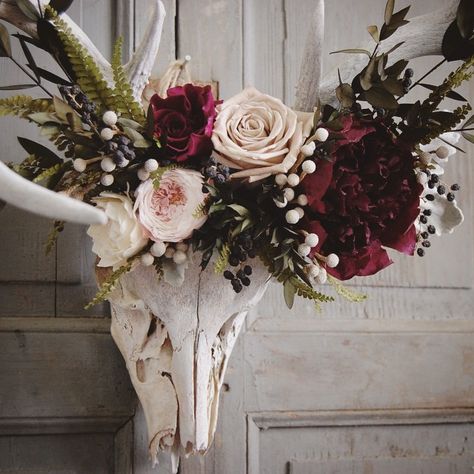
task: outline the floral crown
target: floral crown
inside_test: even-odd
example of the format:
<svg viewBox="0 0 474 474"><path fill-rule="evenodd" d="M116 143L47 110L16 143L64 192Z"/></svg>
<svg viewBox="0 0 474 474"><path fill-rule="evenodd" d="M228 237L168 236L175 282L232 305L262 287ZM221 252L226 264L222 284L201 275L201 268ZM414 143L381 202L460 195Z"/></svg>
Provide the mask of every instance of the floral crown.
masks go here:
<svg viewBox="0 0 474 474"><path fill-rule="evenodd" d="M391 0L387 5L383 27L368 27L375 43L374 51L355 49L340 51L368 57L355 77L340 77L334 95L339 101L299 104L305 111L294 110L277 99L250 87L233 97L218 101L210 85L196 85L188 78L187 60L174 63L160 81L140 83L139 73L130 79L121 63L121 40L117 41L110 68L105 75L102 65L56 8L65 2L54 2L41 9L31 8L38 26L37 37L17 36L28 60L29 72L12 56L7 30L1 26L1 55L13 59L47 95L39 100L23 95L0 100L0 114L19 116L36 124L58 149L57 153L29 139L18 139L29 157L10 168L35 183L90 205L55 213L56 223L49 242L51 248L66 219L92 223L88 232L94 241L93 250L98 256L97 266L112 269L93 303L103 300L121 276L138 266L155 266L157 274L171 284L182 284L190 259L198 260L202 270L220 272L238 294L251 284L254 258L262 261L271 276L283 284L286 302L291 308L295 293L319 303L334 299L319 290L329 280L339 293L357 302L363 297L343 288L340 282L356 276L370 276L392 264L386 248L422 257L429 248L431 236L451 231L464 220L454 197L460 186L443 181L443 168L457 149L460 135L473 142L468 131L474 118L466 118L471 106L454 89L473 75L472 26L463 1L443 43L444 61L463 59L463 63L438 86L425 83L426 74L415 82L407 60L390 61L401 44L384 51L383 42L406 24L407 8L395 13ZM60 77L37 66L30 51L31 44L52 52L65 74ZM425 100L412 103L403 99L416 86L429 90ZM44 87L42 79L58 85L59 95L53 95ZM462 103L451 111L440 109L446 99ZM1 198L13 201L5 186ZM51 209L35 209L41 213L52 213ZM12 183L8 170L1 171Z"/></svg>

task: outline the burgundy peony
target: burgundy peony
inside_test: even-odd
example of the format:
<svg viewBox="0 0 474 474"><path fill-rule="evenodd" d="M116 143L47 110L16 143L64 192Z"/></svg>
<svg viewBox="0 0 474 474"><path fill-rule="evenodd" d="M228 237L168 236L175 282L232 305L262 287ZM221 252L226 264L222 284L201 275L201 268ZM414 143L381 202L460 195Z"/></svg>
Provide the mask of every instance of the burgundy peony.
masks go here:
<svg viewBox="0 0 474 474"><path fill-rule="evenodd" d="M211 136L216 115L215 102L210 86L203 87L186 84L187 85L172 88L168 90L166 99L154 94L150 102L154 116L154 131L156 138L160 139L165 157L175 161L181 162L191 159L200 158L209 156L212 150Z"/></svg>
<svg viewBox="0 0 474 474"><path fill-rule="evenodd" d="M416 233L414 222L418 215L422 187L417 181L414 171L414 159L408 146L397 142L387 128L378 122L361 121L351 116L343 117L343 139L338 142L330 161L322 160L318 161L316 173L306 177L302 184L308 197L310 210L308 214L308 231L318 233L320 241L316 250L325 255L336 253L341 261L336 268L327 270L335 277L344 280L357 276L365 276L374 274L392 263L384 247L389 247L407 254L413 254L416 246Z"/></svg>

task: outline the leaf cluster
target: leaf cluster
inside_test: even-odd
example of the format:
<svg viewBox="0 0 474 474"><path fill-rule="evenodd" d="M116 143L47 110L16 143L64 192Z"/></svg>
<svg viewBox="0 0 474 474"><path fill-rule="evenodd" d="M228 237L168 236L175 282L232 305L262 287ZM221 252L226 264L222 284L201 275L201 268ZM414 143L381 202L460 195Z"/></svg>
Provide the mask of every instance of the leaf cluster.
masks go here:
<svg viewBox="0 0 474 474"><path fill-rule="evenodd" d="M443 38L442 47L442 51L444 56L447 61L465 60L474 54L474 10L472 0L460 0L457 12L456 18L449 26Z"/></svg>

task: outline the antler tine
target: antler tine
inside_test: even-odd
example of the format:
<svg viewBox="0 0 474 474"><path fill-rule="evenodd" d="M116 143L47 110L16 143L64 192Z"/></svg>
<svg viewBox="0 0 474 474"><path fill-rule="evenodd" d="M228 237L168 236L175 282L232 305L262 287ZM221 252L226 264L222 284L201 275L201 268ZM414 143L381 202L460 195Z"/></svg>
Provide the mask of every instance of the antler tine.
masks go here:
<svg viewBox="0 0 474 474"><path fill-rule="evenodd" d="M147 29L141 43L134 54L132 58L125 68L129 78L135 99L141 102L141 96L144 89L147 84L153 68L159 48L164 21L166 14L165 8L161 0L154 0L154 10L149 22Z"/></svg>
<svg viewBox="0 0 474 474"><path fill-rule="evenodd" d="M0 161L0 198L14 206L32 213L53 219L58 220L83 224L107 224L107 217L102 211L90 205L62 194L59 194L42 187L22 177L7 167L4 163Z"/></svg>
<svg viewBox="0 0 474 474"><path fill-rule="evenodd" d="M313 110L317 103L319 98L319 91L322 72L322 61L324 34L325 14L325 9L324 0L316 0L309 32L306 41L302 64L301 67L299 80L297 86L295 108L296 110L309 112Z"/></svg>
<svg viewBox="0 0 474 474"><path fill-rule="evenodd" d="M444 33L455 18L459 0L448 0L445 7L429 14L422 15L411 19L410 23L400 29L381 44L381 52L387 51L400 42L405 43L396 50L390 54L390 62L394 63L402 58L408 60L429 55L442 55L442 44ZM323 79L320 91L320 100L324 103L335 103L335 91L339 83L337 72L333 71ZM343 80L354 76L363 69L367 61L364 55L352 56L341 64L339 68Z"/></svg>

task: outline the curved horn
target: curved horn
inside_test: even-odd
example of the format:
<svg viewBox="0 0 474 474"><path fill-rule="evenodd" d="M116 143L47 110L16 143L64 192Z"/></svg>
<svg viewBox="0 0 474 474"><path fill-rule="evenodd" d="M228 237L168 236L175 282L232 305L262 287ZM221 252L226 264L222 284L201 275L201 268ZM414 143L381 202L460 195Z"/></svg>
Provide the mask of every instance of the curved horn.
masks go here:
<svg viewBox="0 0 474 474"><path fill-rule="evenodd" d="M107 217L102 211L92 206L80 201L61 194L56 193L31 182L17 174L0 161L0 199L21 209L40 215L57 220L89 225L94 224L107 224Z"/></svg>
<svg viewBox="0 0 474 474"><path fill-rule="evenodd" d="M445 33L449 26L455 20L459 0L448 0L445 7L434 12L416 17L410 20L409 24L401 28L389 38L382 42L381 52L388 51L399 42L405 42L396 50L390 54L390 63L394 63L401 59L408 60L429 55L442 55L442 41ZM353 77L366 66L367 60L364 55L350 57L339 67L342 79L347 80ZM324 103L331 103L335 101L335 90L339 84L337 71L332 71L323 81L320 91L320 100Z"/></svg>
<svg viewBox="0 0 474 474"><path fill-rule="evenodd" d="M130 61L125 67L135 97L140 103L142 92L147 84L153 68L159 48L164 21L166 14L164 6L161 0L154 0L154 10L149 22L148 26L142 41Z"/></svg>
<svg viewBox="0 0 474 474"><path fill-rule="evenodd" d="M317 0L311 21L310 27L306 41L299 79L296 91L296 96L295 109L299 111L312 112L319 99L319 91L322 72L322 60L325 22L325 9L324 0Z"/></svg>

